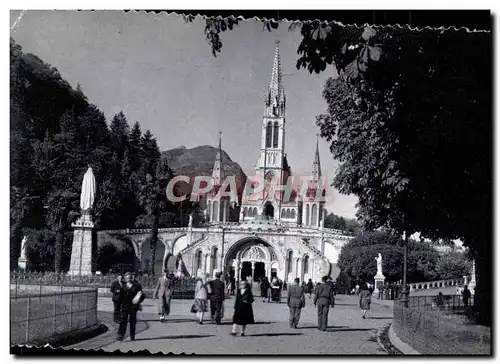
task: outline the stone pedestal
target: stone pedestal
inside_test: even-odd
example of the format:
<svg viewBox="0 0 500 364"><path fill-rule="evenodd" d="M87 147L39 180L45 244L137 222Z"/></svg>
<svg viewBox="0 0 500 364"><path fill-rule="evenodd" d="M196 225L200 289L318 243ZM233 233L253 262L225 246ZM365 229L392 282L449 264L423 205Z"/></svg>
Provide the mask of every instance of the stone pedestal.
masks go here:
<svg viewBox="0 0 500 364"><path fill-rule="evenodd" d="M94 225L89 214L83 213L82 215L72 226L74 230L70 268L68 274L73 275L92 275L92 233Z"/></svg>
<svg viewBox="0 0 500 364"><path fill-rule="evenodd" d="M378 297L379 292L382 286L383 288L385 281L385 276L382 274L377 274L374 278L374 289L373 294L377 296Z"/></svg>
<svg viewBox="0 0 500 364"><path fill-rule="evenodd" d="M18 268L21 270L26 270L27 261L25 257L20 257L18 261Z"/></svg>

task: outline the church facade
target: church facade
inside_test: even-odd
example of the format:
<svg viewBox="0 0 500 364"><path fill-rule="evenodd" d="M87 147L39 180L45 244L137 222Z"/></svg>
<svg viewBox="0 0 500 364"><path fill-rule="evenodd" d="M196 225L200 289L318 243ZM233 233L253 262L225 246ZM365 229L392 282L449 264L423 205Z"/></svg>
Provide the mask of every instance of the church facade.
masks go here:
<svg viewBox="0 0 500 364"><path fill-rule="evenodd" d="M202 227L190 226L182 228L160 229L155 260L155 271L175 270L180 274L195 276L206 274L213 276L220 271L240 279L251 277L254 282L265 276L269 278L276 277L288 282L297 277L303 280L312 279L317 282L323 275L330 275L335 279L337 274L335 267L340 249L352 237L341 231L323 228L324 206L318 143L312 158L311 174L306 179L305 187L296 188L292 182L293 176L287 158L285 146L286 126L286 99L283 87L279 48L277 43L269 86L265 98L264 114L262 119L260 149L255 151L258 157L254 175L247 182L238 206L240 219L231 222L229 210L234 208L238 201L219 192L223 186L225 179L221 137L219 135L219 149L214 164L212 176L214 189L205 196L206 213L208 224ZM100 235L127 235L132 241L139 264L144 267L149 250L146 243L150 231L136 229L123 231L100 231ZM273 186L290 186L288 192L281 190L274 191ZM253 194L253 188L263 182L262 188Z"/></svg>

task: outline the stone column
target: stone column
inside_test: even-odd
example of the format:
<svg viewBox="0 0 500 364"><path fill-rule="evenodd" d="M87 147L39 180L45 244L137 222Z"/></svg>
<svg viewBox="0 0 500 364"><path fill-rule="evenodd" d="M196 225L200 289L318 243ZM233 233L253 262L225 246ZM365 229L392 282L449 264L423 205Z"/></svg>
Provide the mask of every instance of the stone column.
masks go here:
<svg viewBox="0 0 500 364"><path fill-rule="evenodd" d="M309 259L309 263L308 272L306 272L308 276L307 278L309 279L310 278L314 280L314 273L315 269L314 268L315 260L313 259Z"/></svg>
<svg viewBox="0 0 500 364"><path fill-rule="evenodd" d="M254 275L255 263L253 260L251 263L252 271L251 275L252 279L252 284L254 281Z"/></svg>
<svg viewBox="0 0 500 364"><path fill-rule="evenodd" d="M222 221L225 222L227 222L227 214L228 206L228 202L227 200L223 200L223 205L224 205Z"/></svg>
<svg viewBox="0 0 500 364"><path fill-rule="evenodd" d="M469 287L468 287L472 294L475 294L476 280L476 273L475 264L475 260L473 260L471 275L471 279L469 283Z"/></svg>
<svg viewBox="0 0 500 364"><path fill-rule="evenodd" d="M237 266L238 267L237 272L236 281L238 285L238 282L242 280L241 274L242 268L242 262L238 261Z"/></svg>
<svg viewBox="0 0 500 364"><path fill-rule="evenodd" d="M204 254L204 256L202 253L202 260L203 258L202 265L202 271L205 275L207 272L207 260L209 256L208 254Z"/></svg>
<svg viewBox="0 0 500 364"><path fill-rule="evenodd" d="M71 275L92 275L92 233L94 225L89 214L84 212L82 215L72 226L74 230L70 268L68 274Z"/></svg>
<svg viewBox="0 0 500 364"><path fill-rule="evenodd" d="M296 277L301 278L303 278L301 272L302 274L302 263L303 263L302 259L299 259L297 264L297 268Z"/></svg>

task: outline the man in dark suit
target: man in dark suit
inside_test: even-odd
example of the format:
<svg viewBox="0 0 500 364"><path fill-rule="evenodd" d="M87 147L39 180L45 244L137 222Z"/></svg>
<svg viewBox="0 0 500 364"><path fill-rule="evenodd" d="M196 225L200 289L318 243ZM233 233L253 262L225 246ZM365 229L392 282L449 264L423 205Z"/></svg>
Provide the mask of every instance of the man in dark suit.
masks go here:
<svg viewBox="0 0 500 364"><path fill-rule="evenodd" d="M287 292L288 290L287 304L289 308L290 316L289 321L290 327L296 329L300 318L301 310L305 305L305 291L304 287L299 284L301 279L295 277L294 284L289 286Z"/></svg>
<svg viewBox="0 0 500 364"><path fill-rule="evenodd" d="M221 279L222 274L218 271L216 274L216 279L210 282L211 292L209 297L211 310L212 322L218 325L221 323L222 316L223 302L225 298L225 285Z"/></svg>
<svg viewBox="0 0 500 364"><path fill-rule="evenodd" d="M328 277L327 282L326 282L331 288L333 292L332 300L331 305L331 307L334 307L335 303L335 294L336 296L335 284L332 278L333 277Z"/></svg>
<svg viewBox="0 0 500 364"><path fill-rule="evenodd" d="M322 283L317 286L315 291L314 304L317 308L318 320L318 329L322 331L327 331L328 319L329 307L334 305L334 292L329 284L327 284L328 277L324 276L322 279Z"/></svg>
<svg viewBox="0 0 500 364"><path fill-rule="evenodd" d="M124 275L125 281L122 289L121 312L121 319L117 334L117 340L122 341L125 334L128 321L130 324L130 339L135 341L135 335L137 311L140 309L140 305L145 298L141 284L135 280L135 277L132 273L128 272Z"/></svg>
<svg viewBox="0 0 500 364"><path fill-rule="evenodd" d="M115 281L111 284L110 291L112 294L112 300L114 308L114 315L113 315L115 324L116 323L120 323L120 315L121 295L123 282L122 281L122 277L120 273L117 277L116 281Z"/></svg>

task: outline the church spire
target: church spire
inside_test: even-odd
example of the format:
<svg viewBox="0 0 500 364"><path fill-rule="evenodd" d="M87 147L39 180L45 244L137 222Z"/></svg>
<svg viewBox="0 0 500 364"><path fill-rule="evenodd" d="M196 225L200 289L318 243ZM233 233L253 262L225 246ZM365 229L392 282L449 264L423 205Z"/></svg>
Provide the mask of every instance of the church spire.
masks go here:
<svg viewBox="0 0 500 364"><path fill-rule="evenodd" d="M215 160L212 174L214 186L219 186L223 183L224 179L224 172L223 168L222 155L221 140L222 132L219 132L219 138L218 149Z"/></svg>
<svg viewBox="0 0 500 364"><path fill-rule="evenodd" d="M321 179L321 169L319 151L319 134L317 134L317 140L315 152L314 156L312 172L314 181L317 182Z"/></svg>
<svg viewBox="0 0 500 364"><path fill-rule="evenodd" d="M266 96L265 105L266 103L266 109L265 116L270 117L284 117L285 109L285 97L284 90L282 82L282 74L280 57L279 50L279 40L276 43L275 53L271 77L269 87Z"/></svg>

